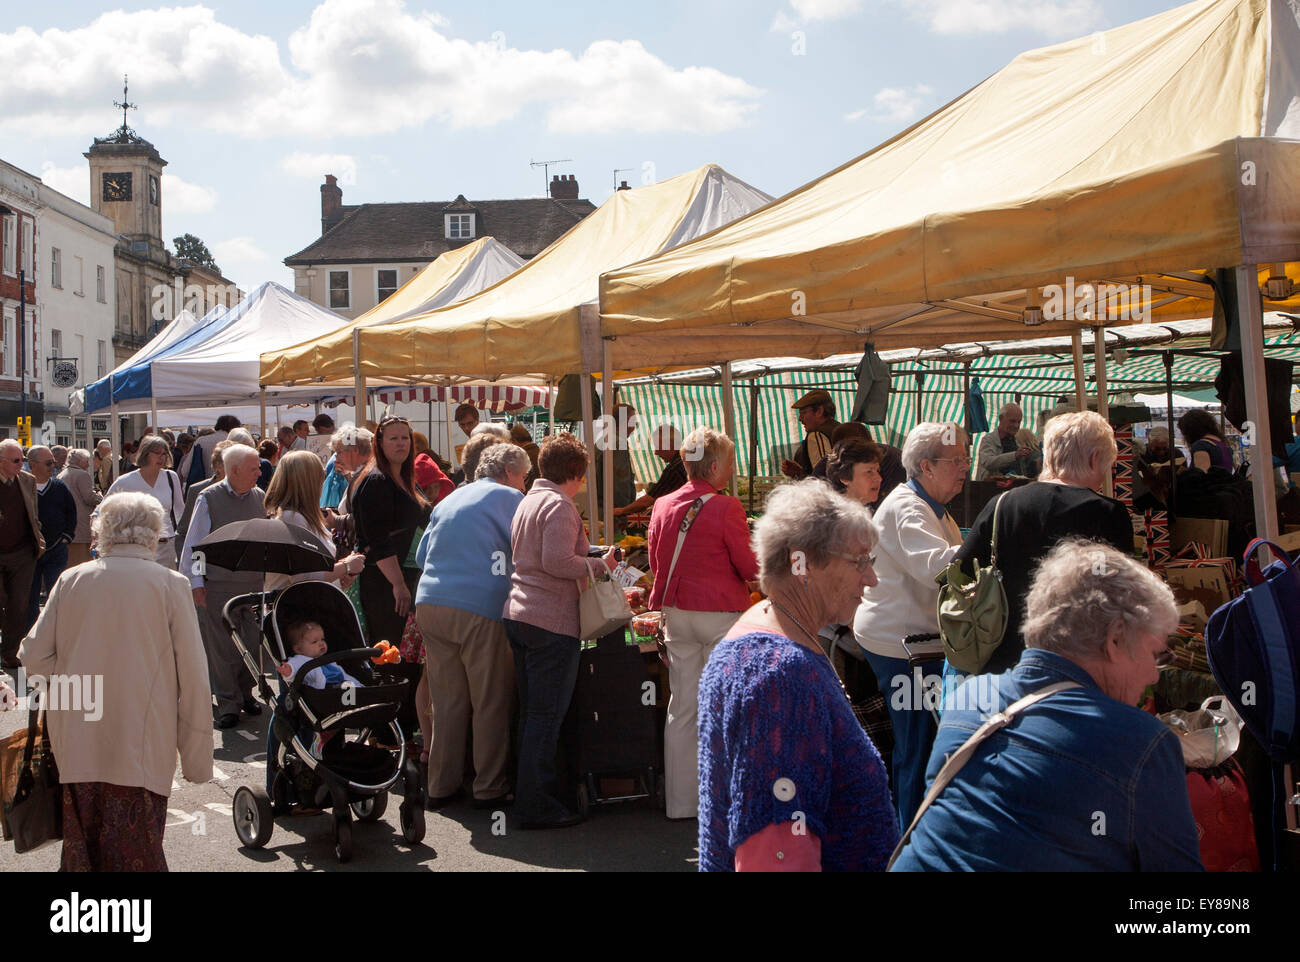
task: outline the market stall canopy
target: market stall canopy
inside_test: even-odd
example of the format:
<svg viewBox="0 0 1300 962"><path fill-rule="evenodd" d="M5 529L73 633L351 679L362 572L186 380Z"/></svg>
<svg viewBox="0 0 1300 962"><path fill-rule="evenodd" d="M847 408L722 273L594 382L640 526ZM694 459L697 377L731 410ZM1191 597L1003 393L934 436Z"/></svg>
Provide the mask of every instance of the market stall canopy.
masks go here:
<svg viewBox="0 0 1300 962"><path fill-rule="evenodd" d="M662 256L609 272L601 279L601 330L620 369L644 358L661 367L796 352L814 357L874 344L877 349L942 344L979 331L983 339L1023 337L1025 304L1044 304L1045 287L1089 281L1151 286L1151 296L1110 299L1107 324L1153 307L1156 318L1207 317L1209 288L1197 270L1300 260L1300 6L1286 0L1203 0L1103 33L1025 53L978 86L881 146L786 196L755 214ZM1069 320L1048 320L1038 333L1069 333ZM1273 305L1300 306L1292 284ZM1075 312L1075 325L1102 322Z"/></svg>
<svg viewBox="0 0 1300 962"><path fill-rule="evenodd" d="M901 349L880 353L891 369L892 389L884 424L868 427L874 439L898 446L920 420L963 422L965 407L965 363L978 381L990 417L1007 401L1019 401L1029 425L1036 425L1039 412L1053 408L1061 397L1075 396L1070 338L1053 337L1002 342L957 344L935 349ZM821 359L786 357L732 363L734 410L754 413L759 454L756 474L776 474L779 463L802 441L803 431L791 406L797 398L816 387L829 391L839 413L850 409L856 393L855 370L862 354L844 354ZM1172 384L1181 392L1213 390L1222 352L1209 349L1211 321L1204 319L1106 329L1108 394L1155 394L1163 411L1165 386L1164 351L1173 352ZM654 426L669 420L684 432L702 424L720 430L724 422L719 368L711 367L619 381L620 398L634 405L641 423L632 439L632 457L639 478L654 478L661 467L648 442ZM1264 314L1265 355L1292 360L1300 377L1300 315ZM736 422L739 473L749 472L749 416L739 413ZM1085 384L1090 395L1096 393L1092 330L1085 332ZM922 391L918 397L916 375L922 374Z"/></svg>
<svg viewBox="0 0 1300 962"><path fill-rule="evenodd" d="M115 384L119 413L149 411L154 404L159 408L198 408L259 403L258 367L261 353L321 335L342 326L344 318L270 281L259 286L220 319L218 330L198 339L186 339L172 349L129 371L127 385ZM304 391L268 392L268 404L302 401L320 393Z"/></svg>
<svg viewBox="0 0 1300 962"><path fill-rule="evenodd" d="M110 379L120 379L125 384L125 373L191 339L198 331L207 331L226 314L227 308L223 305L216 305L200 318L188 310L182 310L172 321L128 359L107 375L86 386L83 391L77 393L70 402L74 414L105 409L110 406Z"/></svg>
<svg viewBox="0 0 1300 962"><path fill-rule="evenodd" d="M354 320L323 337L266 354L262 360L262 370L270 383L284 384L297 382L335 380L351 377L353 356L352 333L353 329L391 323L419 313L439 309L489 288L521 267L525 262L508 248L491 237L483 237L465 246L442 254L381 303Z"/></svg>
<svg viewBox="0 0 1300 962"><path fill-rule="evenodd" d="M616 191L608 201L504 281L451 306L414 316L399 322L360 330L361 373L368 379L389 383L416 382L443 378L502 379L537 382L546 376L578 372L583 369L579 316L585 304L594 312L600 273L652 256L703 235L769 203L771 197L712 164L647 187ZM330 360L340 382L353 375L351 347L344 356ZM280 384L274 358L264 359L262 384Z"/></svg>
<svg viewBox="0 0 1300 962"><path fill-rule="evenodd" d="M387 405L403 402L473 403L477 406L497 413L512 412L534 406L549 407L553 389L536 386L514 386L487 384L460 384L447 387L421 387L385 388L376 391L375 396L380 403Z"/></svg>

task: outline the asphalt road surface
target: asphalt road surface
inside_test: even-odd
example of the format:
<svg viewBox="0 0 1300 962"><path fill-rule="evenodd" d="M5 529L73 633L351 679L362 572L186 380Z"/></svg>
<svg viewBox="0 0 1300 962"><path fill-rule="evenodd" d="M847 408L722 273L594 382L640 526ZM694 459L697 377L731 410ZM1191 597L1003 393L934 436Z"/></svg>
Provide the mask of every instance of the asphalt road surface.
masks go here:
<svg viewBox="0 0 1300 962"><path fill-rule="evenodd" d="M330 815L279 817L266 848L256 851L242 849L233 829L231 799L240 786L265 784L264 752L269 710L257 718L245 718L237 728L214 732L214 780L198 785L182 781L178 767L170 796L164 850L171 872L413 871L472 872L571 871L621 871L648 872L697 870L697 824L693 821L669 821L646 799L595 806L588 821L574 828L527 832L516 827L509 807L497 812L474 810L465 801L426 815L427 834L423 844L411 848L402 840L398 817L399 797L391 796L385 815L375 824L353 823L353 858L341 866L334 855ZM59 846L52 845L33 853L15 855L11 844L0 844L0 871L55 871L59 863ZM0 713L0 738L27 724L26 710Z"/></svg>

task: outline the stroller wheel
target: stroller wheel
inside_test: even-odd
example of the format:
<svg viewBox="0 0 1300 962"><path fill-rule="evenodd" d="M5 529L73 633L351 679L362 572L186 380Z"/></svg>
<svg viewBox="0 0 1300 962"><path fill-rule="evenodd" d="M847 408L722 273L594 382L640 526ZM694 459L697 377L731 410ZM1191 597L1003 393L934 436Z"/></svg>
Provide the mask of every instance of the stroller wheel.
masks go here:
<svg viewBox="0 0 1300 962"><path fill-rule="evenodd" d="M232 815L237 836L246 848L261 849L270 839L273 829L273 815L271 801L263 789L243 786L237 790L232 803Z"/></svg>
<svg viewBox="0 0 1300 962"><path fill-rule="evenodd" d="M381 792L374 796L351 803L351 809L358 821L368 823L377 822L384 814L388 801L388 792Z"/></svg>
<svg viewBox="0 0 1300 962"><path fill-rule="evenodd" d="M335 816L334 829L336 859L342 864L350 861L352 854L352 828L350 819L345 810L344 814Z"/></svg>
<svg viewBox="0 0 1300 962"><path fill-rule="evenodd" d="M409 845L417 845L424 839L426 832L425 815L422 803L408 799L403 801L399 810L401 828L404 839Z"/></svg>

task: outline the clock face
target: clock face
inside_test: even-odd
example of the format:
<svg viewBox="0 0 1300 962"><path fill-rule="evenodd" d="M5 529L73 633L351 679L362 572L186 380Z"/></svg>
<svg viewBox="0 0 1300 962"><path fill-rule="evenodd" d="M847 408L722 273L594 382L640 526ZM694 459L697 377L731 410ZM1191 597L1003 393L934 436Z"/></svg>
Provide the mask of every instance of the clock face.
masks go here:
<svg viewBox="0 0 1300 962"><path fill-rule="evenodd" d="M149 177L149 189L150 203L156 207L159 203L159 185L158 178L151 174Z"/></svg>
<svg viewBox="0 0 1300 962"><path fill-rule="evenodd" d="M124 173L103 173L102 180L103 200L108 201L130 201L132 197L132 176L130 172Z"/></svg>

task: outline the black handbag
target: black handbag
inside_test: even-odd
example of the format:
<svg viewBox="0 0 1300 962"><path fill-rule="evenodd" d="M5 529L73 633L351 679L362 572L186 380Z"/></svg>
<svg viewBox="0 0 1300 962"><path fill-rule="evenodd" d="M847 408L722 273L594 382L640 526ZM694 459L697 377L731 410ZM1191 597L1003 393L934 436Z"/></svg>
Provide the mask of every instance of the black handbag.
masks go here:
<svg viewBox="0 0 1300 962"><path fill-rule="evenodd" d="M32 707L29 713L29 724L25 733L19 732L6 739L2 749L8 771L3 779L4 796L3 823L5 838L14 842L15 852L24 853L38 849L63 837L62 812L62 788L51 746L44 712ZM13 764L20 749L22 758L15 779L12 775Z"/></svg>

